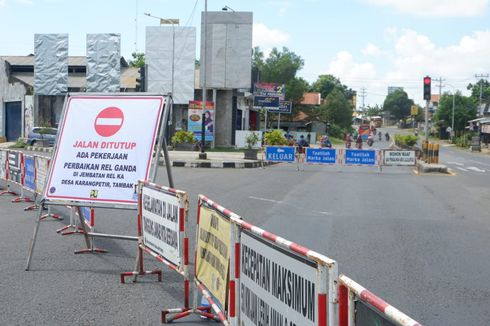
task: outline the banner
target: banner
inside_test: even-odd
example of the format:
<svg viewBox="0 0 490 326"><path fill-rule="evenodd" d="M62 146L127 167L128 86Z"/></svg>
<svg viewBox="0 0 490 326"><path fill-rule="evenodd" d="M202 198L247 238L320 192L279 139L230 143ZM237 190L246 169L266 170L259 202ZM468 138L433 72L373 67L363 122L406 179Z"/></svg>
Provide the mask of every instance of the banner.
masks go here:
<svg viewBox="0 0 490 326"><path fill-rule="evenodd" d="M3 150L0 150L0 179L6 179L6 174L7 156L7 152Z"/></svg>
<svg viewBox="0 0 490 326"><path fill-rule="evenodd" d="M203 283L220 304L223 309L226 305L228 282L228 273L230 254L230 222L216 211L203 205L199 207L199 223L196 250L196 276L199 281Z"/></svg>
<svg viewBox="0 0 490 326"><path fill-rule="evenodd" d="M283 84L269 83L255 83L254 86L254 93L253 91L254 96L263 96L278 97L280 101L281 100L285 100L285 85Z"/></svg>
<svg viewBox="0 0 490 326"><path fill-rule="evenodd" d="M13 182L20 184L22 175L21 174L21 153L16 151L8 151L8 179Z"/></svg>
<svg viewBox="0 0 490 326"><path fill-rule="evenodd" d="M192 131L199 142L201 140L202 128L202 101L189 101L188 118L188 131ZM205 141L213 141L214 137L213 133L214 129L215 113L214 107L214 103L206 100L205 121Z"/></svg>
<svg viewBox="0 0 490 326"><path fill-rule="evenodd" d="M34 157L30 156L24 156L24 187L33 192L35 191L35 161Z"/></svg>
<svg viewBox="0 0 490 326"><path fill-rule="evenodd" d="M408 166L412 166L416 165L416 158L415 151L405 150L384 150L383 155L383 165L390 165L401 166L399 165Z"/></svg>
<svg viewBox="0 0 490 326"><path fill-rule="evenodd" d="M49 164L49 159L46 157L36 156L35 159L35 167L36 171L35 176L35 192L39 194L42 194L45 186L48 172Z"/></svg>
<svg viewBox="0 0 490 326"><path fill-rule="evenodd" d="M335 164L336 162L336 151L335 149L325 148L308 148L310 147L306 148L306 163L329 164Z"/></svg>
<svg viewBox="0 0 490 326"><path fill-rule="evenodd" d="M176 196L159 191L143 186L142 191L141 213L142 223L142 233L144 245L170 262L177 266L181 266L180 247L180 216L179 212L181 207L179 200Z"/></svg>
<svg viewBox="0 0 490 326"><path fill-rule="evenodd" d="M363 150L349 149L345 149L345 155L344 164L349 165L370 165L374 166L376 163L376 151L374 150Z"/></svg>
<svg viewBox="0 0 490 326"><path fill-rule="evenodd" d="M65 200L136 205L137 201L135 186L139 180L147 180L164 101L162 96L74 96L68 99L57 142L58 146L54 155L45 193L45 198L49 200Z"/></svg>
<svg viewBox="0 0 490 326"><path fill-rule="evenodd" d="M277 146L267 146L266 149L266 153L265 151L266 157L264 158L268 161L277 162L294 162L295 160L295 147Z"/></svg>
<svg viewBox="0 0 490 326"><path fill-rule="evenodd" d="M318 318L318 286L316 286L317 276L317 264L305 258L286 251L269 242L252 235L247 232L242 232L240 243L240 286L239 290L240 304L240 317L241 325L300 325L304 326L311 325L319 325Z"/></svg>

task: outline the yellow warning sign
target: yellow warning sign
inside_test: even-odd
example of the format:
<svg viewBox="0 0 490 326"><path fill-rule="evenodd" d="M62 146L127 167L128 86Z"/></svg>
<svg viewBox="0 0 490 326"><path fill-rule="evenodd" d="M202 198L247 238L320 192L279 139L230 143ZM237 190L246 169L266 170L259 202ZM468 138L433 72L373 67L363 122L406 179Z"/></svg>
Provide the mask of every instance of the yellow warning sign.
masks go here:
<svg viewBox="0 0 490 326"><path fill-rule="evenodd" d="M200 213L196 252L196 276L199 281L203 283L212 294L220 303L223 308L226 306L226 302L228 290L228 273L230 254L230 222L216 211L205 206L200 206Z"/></svg>
<svg viewBox="0 0 490 326"><path fill-rule="evenodd" d="M412 105L411 108L411 114L412 116L416 116L418 113L418 106L414 105Z"/></svg>

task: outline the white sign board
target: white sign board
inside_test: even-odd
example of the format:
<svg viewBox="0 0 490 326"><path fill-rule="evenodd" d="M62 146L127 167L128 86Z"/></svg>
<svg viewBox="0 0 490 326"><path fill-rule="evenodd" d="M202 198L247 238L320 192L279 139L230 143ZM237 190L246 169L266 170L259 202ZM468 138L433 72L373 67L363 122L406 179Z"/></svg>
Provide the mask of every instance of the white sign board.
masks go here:
<svg viewBox="0 0 490 326"><path fill-rule="evenodd" d="M177 197L169 194L152 189L153 188L143 187L142 192L141 214L142 218L142 233L144 245L163 257L175 265L179 267L181 263L180 250L180 237L179 226L180 218L179 213L181 206Z"/></svg>
<svg viewBox="0 0 490 326"><path fill-rule="evenodd" d="M402 166L412 166L416 165L416 158L415 151L405 150L385 150L383 157L383 165Z"/></svg>
<svg viewBox="0 0 490 326"><path fill-rule="evenodd" d="M318 325L318 289L316 285L317 271L315 263L273 246L264 240L251 236L245 232L241 234L240 255L240 315L241 325Z"/></svg>
<svg viewBox="0 0 490 326"><path fill-rule="evenodd" d="M64 200L137 205L135 186L139 180L146 180L149 173L151 159L164 102L164 98L160 96L87 96L71 96L65 108L64 118L60 125L58 144L54 155L45 193L45 198L49 200Z"/></svg>
<svg viewBox="0 0 490 326"><path fill-rule="evenodd" d="M41 195L43 191L45 186L48 172L49 164L49 158L45 157L37 156L35 158L35 171L36 169L35 178L35 192Z"/></svg>
<svg viewBox="0 0 490 326"><path fill-rule="evenodd" d="M7 152L2 150L0 150L0 179L5 179L6 177L6 172L7 156Z"/></svg>

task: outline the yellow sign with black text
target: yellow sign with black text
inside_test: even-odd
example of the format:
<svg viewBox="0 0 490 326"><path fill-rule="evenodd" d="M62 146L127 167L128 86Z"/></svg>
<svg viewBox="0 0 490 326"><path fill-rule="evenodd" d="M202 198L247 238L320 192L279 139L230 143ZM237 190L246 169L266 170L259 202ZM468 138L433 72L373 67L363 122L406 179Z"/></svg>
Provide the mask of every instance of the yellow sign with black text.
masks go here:
<svg viewBox="0 0 490 326"><path fill-rule="evenodd" d="M196 276L199 281L204 284L221 305L224 309L226 306L226 302L228 290L228 275L230 255L230 222L216 211L205 206L200 206L199 223L196 252Z"/></svg>

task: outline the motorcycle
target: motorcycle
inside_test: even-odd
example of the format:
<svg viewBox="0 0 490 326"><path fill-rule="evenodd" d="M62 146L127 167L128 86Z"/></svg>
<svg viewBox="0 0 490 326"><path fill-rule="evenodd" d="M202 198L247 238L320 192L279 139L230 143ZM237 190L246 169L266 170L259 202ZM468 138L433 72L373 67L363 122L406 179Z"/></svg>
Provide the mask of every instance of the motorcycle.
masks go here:
<svg viewBox="0 0 490 326"><path fill-rule="evenodd" d="M390 139L390 137L389 133L387 133L385 134L386 140L387 141L391 140Z"/></svg>
<svg viewBox="0 0 490 326"><path fill-rule="evenodd" d="M374 143L374 140L372 138L368 138L367 143L367 144L370 148Z"/></svg>
<svg viewBox="0 0 490 326"><path fill-rule="evenodd" d="M382 135L380 131L378 134L378 138L380 142L382 139Z"/></svg>

